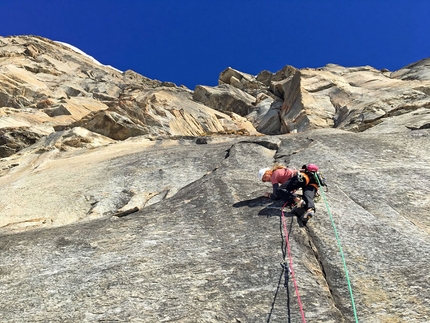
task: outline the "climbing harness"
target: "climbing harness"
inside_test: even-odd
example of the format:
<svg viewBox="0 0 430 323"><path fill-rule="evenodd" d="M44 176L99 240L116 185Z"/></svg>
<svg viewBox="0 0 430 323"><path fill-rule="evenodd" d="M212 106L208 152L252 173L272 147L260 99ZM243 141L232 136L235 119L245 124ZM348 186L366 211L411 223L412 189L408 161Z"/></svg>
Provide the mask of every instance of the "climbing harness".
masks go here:
<svg viewBox="0 0 430 323"><path fill-rule="evenodd" d="M298 181L301 182L305 182L305 185L309 185L314 187L317 191L319 187L318 184L314 183L310 183L310 178L308 174L301 172L299 172L297 176ZM314 174L316 174L315 172Z"/></svg>
<svg viewBox="0 0 430 323"><path fill-rule="evenodd" d="M314 176L318 184L321 189L320 191L322 196L325 203L326 208L330 218L332 226L334 230L335 235L340 252L346 277L348 288L350 295L353 311L355 322L358 323L358 319L354 300L351 284L349 277L348 271L346 266L346 262L340 241L332 215L323 189L320 181L317 175L315 173Z"/></svg>

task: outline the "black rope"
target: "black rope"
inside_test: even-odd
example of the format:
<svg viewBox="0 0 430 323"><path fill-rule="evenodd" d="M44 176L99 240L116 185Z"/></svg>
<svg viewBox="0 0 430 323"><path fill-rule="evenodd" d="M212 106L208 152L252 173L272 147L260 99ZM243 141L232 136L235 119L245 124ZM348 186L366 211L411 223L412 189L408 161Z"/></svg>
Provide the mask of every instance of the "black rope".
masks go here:
<svg viewBox="0 0 430 323"><path fill-rule="evenodd" d="M287 252L286 247L286 243L283 231L282 214L280 217L280 227L281 243L281 247L283 258L281 265L282 269L278 282L276 290L272 304L271 309L269 313L267 323L270 323L271 317L273 313L276 301L279 291L282 279L284 276L284 287L286 288L287 300L287 307L288 323L291 323L290 295L289 285L290 269L287 261L286 260ZM292 215L288 235L290 237L293 221L293 217Z"/></svg>
<svg viewBox="0 0 430 323"><path fill-rule="evenodd" d="M271 317L273 313L275 304L276 303L276 299L278 295L282 279L282 278L284 274L285 269L283 268L282 267L282 271L279 278L275 294L272 302L271 309L268 316L267 323L270 323Z"/></svg>
<svg viewBox="0 0 430 323"><path fill-rule="evenodd" d="M291 322L290 301L289 282L290 270L288 266L288 264L284 263L282 265L284 269L283 270L285 274L284 275L284 287L286 288L287 296L287 305L288 323L290 323Z"/></svg>

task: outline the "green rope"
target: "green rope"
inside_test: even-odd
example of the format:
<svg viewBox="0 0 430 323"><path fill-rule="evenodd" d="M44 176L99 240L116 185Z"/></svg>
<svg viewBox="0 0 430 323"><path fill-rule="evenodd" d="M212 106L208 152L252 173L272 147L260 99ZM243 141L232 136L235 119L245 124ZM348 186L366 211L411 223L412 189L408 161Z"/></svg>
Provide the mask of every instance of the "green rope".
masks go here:
<svg viewBox="0 0 430 323"><path fill-rule="evenodd" d="M320 193L323 198L327 210L332 224L341 256L346 277L348 288L350 295L353 311L355 319L355 322L358 323L357 310L356 312L355 304L350 281L348 271L346 265L346 261L343 252L339 237L337 231L333 218L332 214L328 205L328 203L322 186L318 177L316 173L314 173L314 176L320 188Z"/></svg>

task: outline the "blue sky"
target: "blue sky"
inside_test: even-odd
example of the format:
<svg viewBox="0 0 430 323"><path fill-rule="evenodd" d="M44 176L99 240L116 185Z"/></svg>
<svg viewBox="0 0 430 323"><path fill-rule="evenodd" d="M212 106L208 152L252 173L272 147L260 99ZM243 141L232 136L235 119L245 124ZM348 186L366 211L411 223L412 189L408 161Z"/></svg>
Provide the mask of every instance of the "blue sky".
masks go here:
<svg viewBox="0 0 430 323"><path fill-rule="evenodd" d="M180 0L0 0L0 35L37 35L68 43L82 50L102 63L124 71L130 69L150 78L182 84L193 90L196 85L217 85L219 75L225 68L230 67L255 75L265 69L275 73L287 64L298 68L311 67L321 67L329 63L350 66L369 65L379 69L384 68L394 71L418 60L430 57L430 0L260 0Z"/></svg>

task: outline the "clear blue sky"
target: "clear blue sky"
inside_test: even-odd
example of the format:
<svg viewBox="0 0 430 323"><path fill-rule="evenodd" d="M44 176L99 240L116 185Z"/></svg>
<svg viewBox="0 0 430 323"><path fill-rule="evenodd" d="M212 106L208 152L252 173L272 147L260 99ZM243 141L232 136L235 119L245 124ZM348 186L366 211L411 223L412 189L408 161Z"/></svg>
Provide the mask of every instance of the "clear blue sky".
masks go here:
<svg viewBox="0 0 430 323"><path fill-rule="evenodd" d="M149 78L183 84L192 90L197 85L217 85L219 73L229 66L254 75L265 69L275 73L287 64L298 68L311 67L321 67L329 63L351 66L369 65L379 69L384 68L394 71L418 60L430 57L430 0L197 0L4 0L0 0L0 35L37 35L68 43L82 50L102 63L123 70L131 69Z"/></svg>

